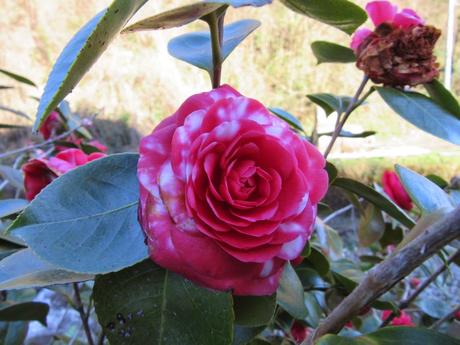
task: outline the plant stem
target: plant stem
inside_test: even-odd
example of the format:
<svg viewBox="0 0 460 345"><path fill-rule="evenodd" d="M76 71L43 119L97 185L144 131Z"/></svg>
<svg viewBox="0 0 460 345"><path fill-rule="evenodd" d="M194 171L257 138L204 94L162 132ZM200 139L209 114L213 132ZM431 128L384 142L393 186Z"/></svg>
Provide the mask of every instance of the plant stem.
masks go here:
<svg viewBox="0 0 460 345"><path fill-rule="evenodd" d="M92 336L88 321L89 317L85 313L83 305L80 294L78 283L73 283L74 293L75 303L75 307L76 309L79 313L88 342L89 345L95 345Z"/></svg>
<svg viewBox="0 0 460 345"><path fill-rule="evenodd" d="M212 53L213 65L213 69L211 77L212 87L217 89L220 85L221 79L222 63L222 59L221 50L223 35L223 25L224 13L218 14L217 12L213 12L208 16L206 20L208 24L210 29L211 39Z"/></svg>
<svg viewBox="0 0 460 345"><path fill-rule="evenodd" d="M342 118L341 113L338 114L335 128L330 142L324 154L324 156L326 159L332 149L346 122L351 114L356 108L358 106L369 96L371 92L366 93L366 97L361 100L359 98L363 91L369 79L368 75L365 75L358 89L352 99L349 105Z"/></svg>
<svg viewBox="0 0 460 345"><path fill-rule="evenodd" d="M0 154L0 159L1 159L17 154L45 146L59 140L63 139L83 126L79 126L77 127L72 129L58 136L54 137L42 142L37 144L31 145L25 147L10 151Z"/></svg>
<svg viewBox="0 0 460 345"><path fill-rule="evenodd" d="M440 319L432 325L431 324L430 328L435 330L441 326L444 322L452 320L460 310L460 305L458 305L453 311L442 318Z"/></svg>
<svg viewBox="0 0 460 345"><path fill-rule="evenodd" d="M346 323L360 312L364 308L368 306L397 283L425 261L440 250L446 245L460 236L460 207L458 207L427 228L423 235L416 238L394 255L379 264L369 271L361 282L328 316L320 325L309 339L302 343L302 345L310 345L322 336L329 333L338 333Z"/></svg>
<svg viewBox="0 0 460 345"><path fill-rule="evenodd" d="M425 280L421 283L413 293L405 299L398 304L398 309L401 310L405 309L425 290L430 284L436 280L438 276L444 272L453 261L460 257L460 250L450 256L447 261L434 272ZM384 320L380 327L384 327L388 325L398 314L393 311L388 318Z"/></svg>

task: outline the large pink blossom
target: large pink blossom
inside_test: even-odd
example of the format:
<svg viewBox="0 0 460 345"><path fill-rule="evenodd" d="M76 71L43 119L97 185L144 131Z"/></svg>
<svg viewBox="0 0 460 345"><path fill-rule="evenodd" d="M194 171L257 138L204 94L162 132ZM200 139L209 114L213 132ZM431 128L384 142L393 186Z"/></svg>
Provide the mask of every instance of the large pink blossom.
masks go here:
<svg viewBox="0 0 460 345"><path fill-rule="evenodd" d="M150 255L155 262L204 286L220 290L231 290L238 295L271 295L277 288L280 274L286 261L297 258L311 234L316 212L316 205L326 192L328 179L324 169L325 161L317 149L290 129L287 124L270 114L264 106L255 100L243 96L229 86L223 86L212 91L195 95L186 100L177 111L158 125L152 134L141 140L138 173L140 184L140 198L139 219L147 237Z"/></svg>

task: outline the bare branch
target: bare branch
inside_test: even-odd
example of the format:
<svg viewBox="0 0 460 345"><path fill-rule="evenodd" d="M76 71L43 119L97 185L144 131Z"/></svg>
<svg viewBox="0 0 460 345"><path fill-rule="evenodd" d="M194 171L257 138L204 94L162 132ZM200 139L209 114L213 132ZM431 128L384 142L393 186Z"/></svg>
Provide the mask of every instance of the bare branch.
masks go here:
<svg viewBox="0 0 460 345"><path fill-rule="evenodd" d="M304 342L305 345L312 344L315 340L328 333L338 333L347 322L359 313L363 308L368 306L397 283L439 250L452 241L460 237L460 207L458 207L427 228L427 230L394 255L390 257L369 271L363 280L350 295L345 298L320 325L311 338Z"/></svg>
<svg viewBox="0 0 460 345"><path fill-rule="evenodd" d="M450 321L455 318L456 314L460 311L460 305L458 305L452 312L446 315L442 318L440 319L436 322L429 328L434 329L436 329L440 327L444 322L449 321Z"/></svg>

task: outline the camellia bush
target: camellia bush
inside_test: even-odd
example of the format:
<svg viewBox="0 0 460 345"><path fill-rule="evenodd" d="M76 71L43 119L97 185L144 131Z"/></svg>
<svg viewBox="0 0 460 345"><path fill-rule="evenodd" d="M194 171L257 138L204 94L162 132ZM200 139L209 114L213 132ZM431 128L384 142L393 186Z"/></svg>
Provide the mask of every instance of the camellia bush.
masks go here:
<svg viewBox="0 0 460 345"><path fill-rule="evenodd" d="M12 198L0 200L0 288L3 299L0 306L0 337L2 344L23 344L29 320L47 324L48 304L33 300L33 293L45 287L63 295L80 316L87 344L217 345L310 344L329 345L460 344L460 335L452 330L460 316L459 279L450 268L460 264L460 191L437 175L423 176L401 165L384 173L381 185L370 186L343 176L327 159L338 137L356 137L344 129L348 119L372 94L380 96L399 116L425 132L460 146L460 107L455 97L438 81L440 67L433 50L441 33L411 9L400 9L389 1L370 1L364 10L349 0L280 0L287 8L349 34L349 47L326 41L313 42L312 51L320 63L355 63L362 80L353 96L340 96L329 93L309 94L308 99L329 114L337 113L337 122L325 152L317 149L318 132L308 133L288 110L269 108L221 81L225 59L263 23L250 18L227 24L225 14L245 6L270 6L271 0L227 0L201 1L170 10L127 26L130 19L148 0L116 0L79 30L61 53L52 70L39 104L33 131L41 133L43 142L0 154L0 159L14 159L13 166L1 165L4 184L13 186ZM107 154L107 148L91 135L91 118L81 119L71 111L65 98L120 32L130 33L183 26L198 20L205 22L209 30L184 34L169 41L168 50L172 56L209 73L210 90L190 96L141 140L138 153ZM354 236L346 238L331 226L332 220L353 207L359 217ZM324 199L330 186L343 191L351 202L345 209L331 210ZM2 75L33 86L31 80L1 69ZM54 342L75 342L56 334Z"/></svg>

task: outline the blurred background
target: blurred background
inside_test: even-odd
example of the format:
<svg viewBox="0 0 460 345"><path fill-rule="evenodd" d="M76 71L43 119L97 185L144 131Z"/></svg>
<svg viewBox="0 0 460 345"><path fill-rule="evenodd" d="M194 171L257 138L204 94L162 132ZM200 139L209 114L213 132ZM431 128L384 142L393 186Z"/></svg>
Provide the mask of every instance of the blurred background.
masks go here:
<svg viewBox="0 0 460 345"><path fill-rule="evenodd" d="M196 22L185 27L163 31L154 31L120 35L67 99L73 110L83 115L98 114L94 129L112 151L136 150L138 138L151 131L160 120L171 113L190 95L211 88L207 73L176 60L167 54L167 44L170 39L182 33L206 28L204 23ZM348 46L350 38L340 31L294 13L275 0L272 5L258 8L229 9L226 19L227 23L244 18L259 19L263 24L228 59L224 65L222 81L231 85L247 96L258 99L266 105L285 109L298 117L307 128L311 128L318 114L319 128L326 131L333 127L334 117L326 119L307 98L305 94L325 92L343 95L353 95L363 75L353 65L323 64L318 66L310 48L311 41L326 40ZM40 88L22 87L0 91L0 105L19 109L34 118L38 102L29 96L39 97L54 62L65 45L79 28L95 14L109 4L110 0L0 0L2 11L0 18L0 68L21 74L33 80ZM457 147L420 131L394 114L377 96L373 94L366 105L353 114L345 129L355 132L374 130L378 134L364 139L340 139L331 156L344 174L370 181L379 177L381 171L397 162L416 169L422 173L436 173L448 179L460 173L460 152ZM429 23L447 32L449 0L395 0L402 7L413 7ZM31 139L29 130L2 130L0 132L0 152L22 145ZM148 1L131 22L193 1ZM460 45L456 40L452 89L455 94L460 94L460 78L456 72L460 67ZM30 121L0 110L0 123L31 125ZM447 35L443 34L437 46L437 55L442 70L445 64ZM0 75L0 85L19 85ZM323 149L329 138L325 136L319 146ZM456 23L460 12L460 5L455 8ZM366 0L354 1L364 7ZM459 32L456 24L455 35Z"/></svg>

